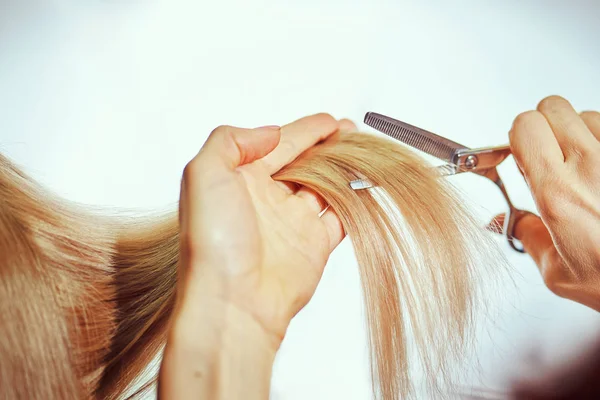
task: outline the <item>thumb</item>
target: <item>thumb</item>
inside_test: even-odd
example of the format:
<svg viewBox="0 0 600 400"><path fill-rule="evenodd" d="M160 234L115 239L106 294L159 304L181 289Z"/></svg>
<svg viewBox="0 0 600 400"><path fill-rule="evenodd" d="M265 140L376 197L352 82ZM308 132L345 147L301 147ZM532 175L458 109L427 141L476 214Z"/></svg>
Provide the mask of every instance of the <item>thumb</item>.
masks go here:
<svg viewBox="0 0 600 400"><path fill-rule="evenodd" d="M220 166L231 171L240 166L257 160L267 155L279 144L280 136L280 126L269 126L253 129L245 129L228 126L222 126L215 129L210 135L199 153L198 157L214 168Z"/></svg>
<svg viewBox="0 0 600 400"><path fill-rule="evenodd" d="M541 218L533 214L526 213L516 224L514 234L515 238L520 240L526 252L531 256L538 268L546 286L555 294L587 305L598 310L597 301L598 295L596 291L592 290L590 294L586 287L581 287L577 282L576 277L570 269L565 267L564 261L554 243L551 235ZM505 216L497 216L495 220L503 218Z"/></svg>
<svg viewBox="0 0 600 400"><path fill-rule="evenodd" d="M521 242L525 250L534 260L538 266L541 266L553 258L556 251L551 235L540 217L527 213L516 222L514 233L515 238ZM505 214L498 214L489 224L486 229L495 233L502 233L502 229L505 219Z"/></svg>
<svg viewBox="0 0 600 400"><path fill-rule="evenodd" d="M516 239L520 240L525 250L534 260L539 267L549 260L549 255L556 253L555 245L547 228L539 216L528 213L518 220L514 229L514 235Z"/></svg>

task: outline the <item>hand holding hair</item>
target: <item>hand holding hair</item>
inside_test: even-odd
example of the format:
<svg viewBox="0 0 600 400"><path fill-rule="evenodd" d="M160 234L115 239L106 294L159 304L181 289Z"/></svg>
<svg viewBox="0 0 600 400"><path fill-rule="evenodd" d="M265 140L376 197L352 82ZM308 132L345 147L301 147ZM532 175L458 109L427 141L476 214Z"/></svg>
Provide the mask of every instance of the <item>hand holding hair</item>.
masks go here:
<svg viewBox="0 0 600 400"><path fill-rule="evenodd" d="M159 384L159 397L172 399L203 398L268 398L271 370L274 357L292 318L312 297L330 254L345 236L341 223L333 210L327 209L323 199L308 189L275 181L270 177L310 147L338 131L355 129L354 125L347 120L338 121L326 114L317 114L281 127L265 127L250 130L224 126L213 131L199 153L185 168L181 187L180 210L180 248L181 256L176 307L161 369Z"/></svg>
<svg viewBox="0 0 600 400"><path fill-rule="evenodd" d="M0 303L5 311L0 313L0 356L0 398L109 399L137 398L151 389L156 379L141 375L164 347L158 390L159 398L268 399L273 360L291 319L311 299L330 254L346 234L351 236L364 298L373 394L377 399L440 398L453 389L456 362L466 361L475 329L475 316L485 303L481 285L504 268L492 239L479 229L479 223L457 199L458 194L426 161L397 142L362 132L336 132L357 130L353 124L321 113L282 127L247 130L230 127L216 128L198 155L186 167L181 187L179 222L174 214L129 219L94 213L48 193L0 153ZM348 183L360 177L372 182L377 188L355 191ZM415 386L414 372L420 370L419 387Z"/></svg>
<svg viewBox="0 0 600 400"><path fill-rule="evenodd" d="M515 234L535 261L548 288L558 296L573 300L600 311L600 112L577 113L568 101L558 96L551 96L541 101L536 110L523 113L516 118L510 133L510 142L513 155L530 188L541 217L529 215L520 220L516 227Z"/></svg>

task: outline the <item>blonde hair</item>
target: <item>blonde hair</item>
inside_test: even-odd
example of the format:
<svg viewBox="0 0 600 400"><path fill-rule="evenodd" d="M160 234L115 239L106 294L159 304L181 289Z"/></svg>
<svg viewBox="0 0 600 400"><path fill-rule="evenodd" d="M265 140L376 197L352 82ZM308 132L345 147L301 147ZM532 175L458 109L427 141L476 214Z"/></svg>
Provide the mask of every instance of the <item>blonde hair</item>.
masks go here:
<svg viewBox="0 0 600 400"><path fill-rule="evenodd" d="M178 256L178 226L176 214L144 220L112 218L95 214L51 196L0 155L0 367L0 397L58 399L105 398L114 399L123 395L164 344L175 296ZM419 157L396 142L368 134L338 134L310 149L272 178L301 184L318 192L338 214L352 242L360 268L372 355L372 373L375 395L388 400L415 393L409 362L411 337L431 388L449 380L449 361L460 358L471 342L474 312L478 303L478 282L484 266L480 262L495 247L459 201L456 192ZM369 179L377 188L357 191L350 189L349 182L359 177Z"/></svg>

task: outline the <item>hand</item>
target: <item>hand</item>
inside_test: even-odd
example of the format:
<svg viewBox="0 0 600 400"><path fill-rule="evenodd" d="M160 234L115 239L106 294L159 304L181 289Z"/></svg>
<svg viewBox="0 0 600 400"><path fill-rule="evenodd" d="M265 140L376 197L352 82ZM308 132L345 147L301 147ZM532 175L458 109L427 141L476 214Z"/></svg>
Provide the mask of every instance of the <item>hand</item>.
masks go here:
<svg viewBox="0 0 600 400"><path fill-rule="evenodd" d="M523 113L517 117L510 132L510 143L513 155L530 188L541 216L529 215L522 218L515 227L515 235L537 264L548 288L557 295L579 302L600 311L600 113L594 112L577 113L567 100L553 95L541 101L536 110Z"/></svg>
<svg viewBox="0 0 600 400"><path fill-rule="evenodd" d="M180 208L180 262L178 280L177 300L159 377L159 397L176 398L235 398L256 399L268 397L270 376L274 355L292 318L312 297L329 256L344 237L341 221L315 192L291 184L275 181L270 177L312 146L337 132L357 129L347 120L337 121L327 114L317 114L294 122L286 126L245 129L223 126L213 131L199 153L185 168L181 187Z"/></svg>
<svg viewBox="0 0 600 400"><path fill-rule="evenodd" d="M326 205L319 196L307 189L274 181L271 176L293 160L305 150L339 130L356 129L351 122L344 120L339 122L327 114L317 114L281 127L260 128L252 130L229 127L218 127L210 136L199 154L186 166L183 178L180 206L181 244L184 294L199 287L251 316L269 333L281 340L291 319L312 297L329 256L345 235L335 211L329 209L320 216Z"/></svg>

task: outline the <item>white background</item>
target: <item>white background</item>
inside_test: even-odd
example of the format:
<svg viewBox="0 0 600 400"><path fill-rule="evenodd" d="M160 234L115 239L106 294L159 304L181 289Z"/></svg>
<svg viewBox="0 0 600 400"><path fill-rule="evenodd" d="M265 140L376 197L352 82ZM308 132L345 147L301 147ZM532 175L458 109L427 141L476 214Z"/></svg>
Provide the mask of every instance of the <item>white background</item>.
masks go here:
<svg viewBox="0 0 600 400"><path fill-rule="evenodd" d="M0 150L25 168L27 172L66 198L94 205L141 209L171 209L177 201L180 175L185 163L194 156L211 130L222 123L248 127L284 123L320 110L361 122L366 111L384 113L431 130L473 147L506 143L508 131L515 116L551 93L564 95L579 109L600 109L600 5L591 1L414 2L361 0L267 2L263 1L56 1L1 1L0 6ZM292 323L274 369L273 397L284 399L367 399L370 395L367 349L357 269L349 243L345 241L332 257L314 299ZM529 354L533 349L542 362L559 359L597 331L600 321L596 313L547 292L530 258L515 254L500 240L513 269L518 292L499 296L493 307L498 316L481 339L478 371L467 384L479 387L502 388L508 378L531 368ZM487 218L503 210L504 204L497 189L481 178L464 176L454 180ZM534 209L528 192L510 157L502 171L517 206Z"/></svg>

